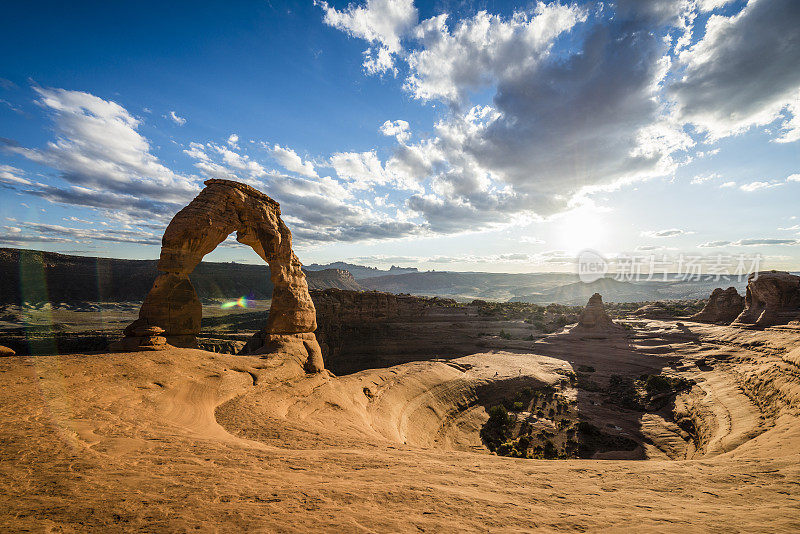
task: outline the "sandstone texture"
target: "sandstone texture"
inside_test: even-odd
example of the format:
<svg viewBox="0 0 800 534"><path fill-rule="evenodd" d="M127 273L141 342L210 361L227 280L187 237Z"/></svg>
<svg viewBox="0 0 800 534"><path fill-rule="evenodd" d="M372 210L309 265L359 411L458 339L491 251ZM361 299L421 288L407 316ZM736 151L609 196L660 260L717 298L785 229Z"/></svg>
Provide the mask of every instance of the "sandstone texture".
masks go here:
<svg viewBox="0 0 800 534"><path fill-rule="evenodd" d="M267 346L273 346L274 336L280 336L279 346L287 350L301 350L308 362L307 369L322 370L319 346L313 336L316 326L316 313L299 260L292 250L292 234L282 220L278 203L250 186L234 181L212 179L205 182L206 187L192 202L176 214L164 233L158 269L161 273L143 302L138 319L125 330L126 338L142 338L136 333L138 328L157 327L163 329L166 340L174 346L195 348L202 317L202 306L188 276L204 257L235 231L237 241L250 246L269 266L273 291L270 311L266 326L249 341L243 350L252 354L265 352ZM287 336L297 336L296 340L289 343ZM138 342L124 341L129 345Z"/></svg>
<svg viewBox="0 0 800 534"><path fill-rule="evenodd" d="M615 331L619 328L606 313L602 301L602 297L599 293L595 293L590 298L586 306L581 314L577 325L574 330L585 332L595 332L599 333Z"/></svg>
<svg viewBox="0 0 800 534"><path fill-rule="evenodd" d="M800 277L785 272L775 271L754 273L749 276L744 305L744 309L738 317L733 321L733 325L763 327L790 323L800 315Z"/></svg>
<svg viewBox="0 0 800 534"><path fill-rule="evenodd" d="M734 286L727 289L717 288L713 290L704 308L699 312L690 317L690 319L703 322L720 323L724 323L728 324L738 317L742 312L744 308L744 297L740 296Z"/></svg>
<svg viewBox="0 0 800 534"><path fill-rule="evenodd" d="M4 346L0 346L0 357L13 356L16 354L15 351L10 348Z"/></svg>

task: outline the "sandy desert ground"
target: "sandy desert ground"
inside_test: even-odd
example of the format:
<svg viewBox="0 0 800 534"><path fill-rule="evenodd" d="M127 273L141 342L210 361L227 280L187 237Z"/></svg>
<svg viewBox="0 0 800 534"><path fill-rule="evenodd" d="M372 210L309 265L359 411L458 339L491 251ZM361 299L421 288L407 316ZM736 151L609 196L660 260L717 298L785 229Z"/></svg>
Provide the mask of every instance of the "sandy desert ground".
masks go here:
<svg viewBox="0 0 800 534"><path fill-rule="evenodd" d="M7 531L76 532L89 530L239 532L302 532L312 530L357 532L436 531L624 531L776 532L800 530L800 351L800 332L780 327L759 331L686 322L642 320L623 333L596 340L564 330L532 343L529 350L496 349L457 358L414 362L337 377L328 372L305 376L297 364L256 356L239 356L184 349L139 353L14 357L0 360L0 382L3 393L0 432L0 529ZM540 460L503 457L490 454L477 435L495 398L524 384L562 386L583 415L605 422L641 443L637 450L600 459ZM598 401L599 393L572 387L564 377L580 366L593 366L599 384L615 373L666 372L696 381L691 390L680 394L668 409L691 416L696 431L691 439L667 416L616 409Z"/></svg>

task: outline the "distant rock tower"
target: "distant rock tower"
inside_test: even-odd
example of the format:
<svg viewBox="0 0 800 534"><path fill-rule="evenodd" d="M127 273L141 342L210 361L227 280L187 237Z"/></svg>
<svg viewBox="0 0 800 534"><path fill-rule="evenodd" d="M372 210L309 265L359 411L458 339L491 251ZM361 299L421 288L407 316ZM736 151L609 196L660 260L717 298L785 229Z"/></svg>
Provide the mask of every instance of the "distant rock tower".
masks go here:
<svg viewBox="0 0 800 534"><path fill-rule="evenodd" d="M591 333L595 332L600 333L612 332L621 328L614 323L605 311L601 294L595 293L590 298L586 306L580 315L578 323L573 329L574 331Z"/></svg>

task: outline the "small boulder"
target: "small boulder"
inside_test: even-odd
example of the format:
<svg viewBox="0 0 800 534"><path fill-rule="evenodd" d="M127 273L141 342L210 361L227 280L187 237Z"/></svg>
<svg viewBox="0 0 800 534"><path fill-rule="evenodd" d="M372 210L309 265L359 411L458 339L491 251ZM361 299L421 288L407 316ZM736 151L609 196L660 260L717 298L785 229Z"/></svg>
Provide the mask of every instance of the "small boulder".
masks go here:
<svg viewBox="0 0 800 534"><path fill-rule="evenodd" d="M16 355L15 351L10 348L4 346L0 346L0 357L8 357Z"/></svg>

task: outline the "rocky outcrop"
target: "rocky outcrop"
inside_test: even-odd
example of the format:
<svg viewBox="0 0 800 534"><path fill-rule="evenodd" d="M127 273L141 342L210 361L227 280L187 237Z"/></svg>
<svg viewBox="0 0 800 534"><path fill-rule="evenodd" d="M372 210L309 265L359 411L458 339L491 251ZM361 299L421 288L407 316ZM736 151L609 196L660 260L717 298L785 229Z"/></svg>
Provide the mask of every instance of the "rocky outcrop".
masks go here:
<svg viewBox="0 0 800 534"><path fill-rule="evenodd" d="M744 303L745 299L738 293L735 287L730 287L727 289L718 288L714 289L703 309L689 318L692 320L705 322L729 324L741 314L744 308Z"/></svg>
<svg viewBox="0 0 800 534"><path fill-rule="evenodd" d="M788 323L793 320L797 319L800 314L800 277L785 272L775 271L754 273L749 276L744 305L744 309L732 324L734 325L763 327Z"/></svg>
<svg viewBox="0 0 800 534"><path fill-rule="evenodd" d="M426 359L439 354L443 355L463 354L461 344L473 342L459 336L443 335L438 331L438 325L443 323L449 325L454 321L465 317L468 312L467 308L458 308L456 301L441 298L391 294L375 291L353 291L328 289L311 292L317 311L318 329L315 333L323 352L326 368L338 374L351 373L361 369L388 366L419 359Z"/></svg>
<svg viewBox="0 0 800 534"><path fill-rule="evenodd" d="M602 300L602 296L598 293L594 293L590 298L586 306L579 317L578 324L572 329L581 332L598 332L596 333L610 332L621 328L614 323L605 311Z"/></svg>
<svg viewBox="0 0 800 534"><path fill-rule="evenodd" d="M408 319L422 317L427 309L434 303L455 302L448 299L425 298L408 295L399 295L375 291L351 291L335 289L327 289L311 292L317 311L318 322L373 322L404 318Z"/></svg>
<svg viewBox="0 0 800 534"><path fill-rule="evenodd" d="M17 353L16 352L10 348L4 346L0 346L0 357L4 357L13 356Z"/></svg>
<svg viewBox="0 0 800 534"><path fill-rule="evenodd" d="M280 205L268 196L245 184L226 180L212 179L205 182L206 188L173 218L164 233L158 269L160 273L142 305L138 319L125 330L126 337L137 337L137 329L155 326L163 329L167 340L171 345L196 348L203 308L188 276L206 255L212 251L234 231L238 242L248 245L269 264L273 289L271 307L266 326L249 341L243 350L247 354L261 354L274 352L293 353L301 351L306 360L306 371L319 371L323 369L320 349L313 334L316 329L316 313L300 263L293 251L291 233L280 217Z"/></svg>
<svg viewBox="0 0 800 534"><path fill-rule="evenodd" d="M162 328L155 326L143 326L133 327L129 326L126 330L126 337L122 340L111 345L113 350L130 352L141 351L154 351L169 349L166 338L163 336L164 332Z"/></svg>

